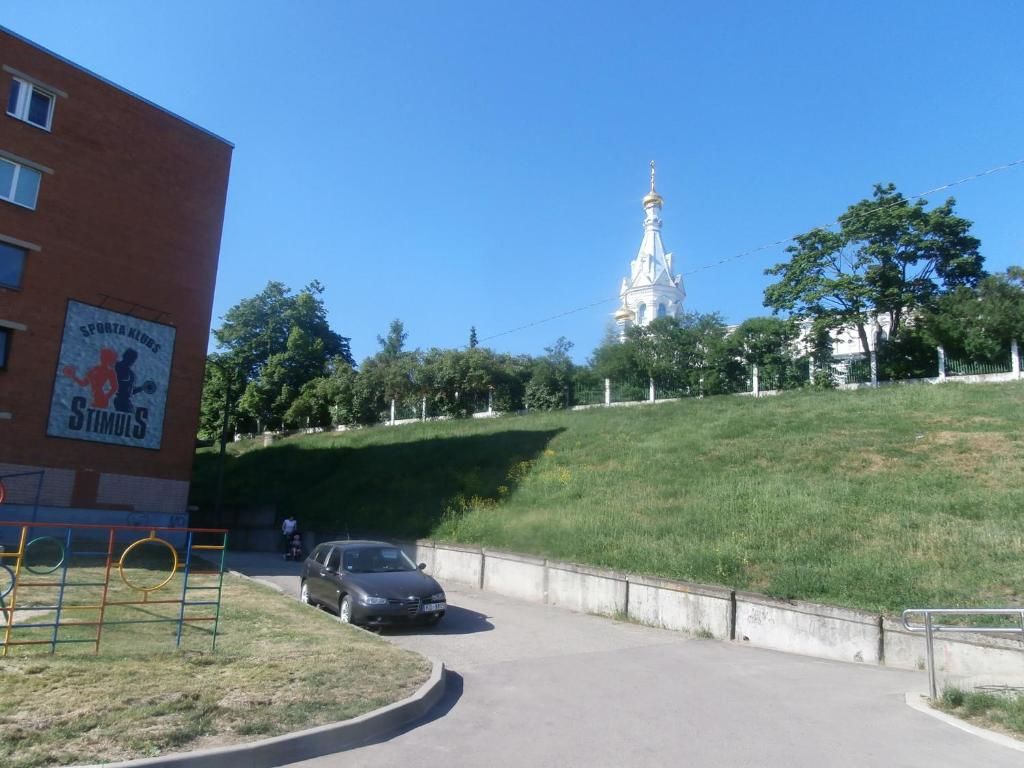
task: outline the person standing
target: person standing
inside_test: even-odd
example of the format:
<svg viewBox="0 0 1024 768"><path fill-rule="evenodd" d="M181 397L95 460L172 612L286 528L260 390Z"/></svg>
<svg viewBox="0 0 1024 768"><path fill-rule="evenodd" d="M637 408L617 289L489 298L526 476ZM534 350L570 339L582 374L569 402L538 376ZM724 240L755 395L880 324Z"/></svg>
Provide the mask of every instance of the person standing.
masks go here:
<svg viewBox="0 0 1024 768"><path fill-rule="evenodd" d="M285 557L287 557L293 536L297 533L298 524L294 514L289 514L287 518L283 521L281 528L283 537Z"/></svg>

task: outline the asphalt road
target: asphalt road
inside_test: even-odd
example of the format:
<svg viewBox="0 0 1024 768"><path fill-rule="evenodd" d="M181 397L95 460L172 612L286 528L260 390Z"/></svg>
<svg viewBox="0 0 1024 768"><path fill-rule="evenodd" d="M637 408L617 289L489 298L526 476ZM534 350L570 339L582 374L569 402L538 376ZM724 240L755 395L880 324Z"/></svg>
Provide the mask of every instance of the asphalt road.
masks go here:
<svg viewBox="0 0 1024 768"><path fill-rule="evenodd" d="M445 662L450 674L448 695L431 717L389 740L339 754L293 764L297 768L341 768L388 765L467 766L698 766L702 768L798 768L887 766L1024 766L1024 754L963 732L907 707L904 692L927 688L924 674L818 660L746 647L562 610L479 592L449 589L449 614L436 629L390 631L383 635L394 643ZM231 567L297 594L299 566L269 556L232 554Z"/></svg>

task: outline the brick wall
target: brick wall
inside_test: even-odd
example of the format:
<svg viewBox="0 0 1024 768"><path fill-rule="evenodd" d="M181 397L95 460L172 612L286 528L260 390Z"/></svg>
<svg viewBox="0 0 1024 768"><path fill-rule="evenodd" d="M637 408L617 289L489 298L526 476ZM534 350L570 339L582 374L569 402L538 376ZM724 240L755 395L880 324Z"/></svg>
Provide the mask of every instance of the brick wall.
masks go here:
<svg viewBox="0 0 1024 768"><path fill-rule="evenodd" d="M56 99L51 133L0 112L0 150L48 167L53 173L43 174L36 211L0 200L0 235L34 244L41 249L28 255L21 290L0 289L0 318L25 327L13 332L8 369L0 372L0 411L11 415L0 420L0 462L76 472L72 493L76 506L104 505L100 496L139 506L125 487L142 492L155 480L189 482L231 155L230 144L0 30L0 65L11 67L68 94ZM46 437L47 421L66 308L69 298L152 320L175 326L176 336L161 448L153 450ZM0 70L0 94L6 99L12 76ZM136 486L102 477L148 477ZM169 496L184 508L184 496L178 489Z"/></svg>

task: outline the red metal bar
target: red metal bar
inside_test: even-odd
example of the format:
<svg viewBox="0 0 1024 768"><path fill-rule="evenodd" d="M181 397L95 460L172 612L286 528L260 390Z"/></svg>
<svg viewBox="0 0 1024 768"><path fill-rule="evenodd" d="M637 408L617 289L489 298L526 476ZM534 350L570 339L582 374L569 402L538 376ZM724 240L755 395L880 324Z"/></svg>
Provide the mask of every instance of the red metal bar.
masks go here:
<svg viewBox="0 0 1024 768"><path fill-rule="evenodd" d="M23 526L34 528L40 527L55 528L60 528L118 530L127 530L138 531L144 529L139 526L125 525L114 525L66 523L58 523L36 522L29 524L18 522L0 521L0 526L18 527ZM204 533L217 533L222 534L227 533L229 529L217 528L202 528L158 527L146 526L144 530L157 530L164 531Z"/></svg>

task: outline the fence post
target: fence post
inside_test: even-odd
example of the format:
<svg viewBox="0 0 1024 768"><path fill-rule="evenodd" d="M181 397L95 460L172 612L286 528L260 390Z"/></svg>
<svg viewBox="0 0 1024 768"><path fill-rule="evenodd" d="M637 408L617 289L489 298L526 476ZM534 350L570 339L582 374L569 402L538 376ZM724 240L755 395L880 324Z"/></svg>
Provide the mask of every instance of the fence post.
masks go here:
<svg viewBox="0 0 1024 768"><path fill-rule="evenodd" d="M395 399L392 397L390 405L390 425L394 426L395 422L395 412L396 408Z"/></svg>
<svg viewBox="0 0 1024 768"><path fill-rule="evenodd" d="M656 398L655 385L652 376L649 380L649 402L654 403Z"/></svg>
<svg viewBox="0 0 1024 768"><path fill-rule="evenodd" d="M487 411L488 415L493 415L493 387L488 389L488 407Z"/></svg>
<svg viewBox="0 0 1024 768"><path fill-rule="evenodd" d="M424 395L421 400L421 422L425 422L426 414L426 398Z"/></svg>
<svg viewBox="0 0 1024 768"><path fill-rule="evenodd" d="M809 384L814 382L814 374L815 360L813 356L809 358L808 379Z"/></svg>
<svg viewBox="0 0 1024 768"><path fill-rule="evenodd" d="M753 397L759 397L760 386L759 373L759 369L756 364L752 366L752 377Z"/></svg>
<svg viewBox="0 0 1024 768"><path fill-rule="evenodd" d="M937 346L938 362L938 377L940 381L945 381L946 375L945 354L943 346Z"/></svg>
<svg viewBox="0 0 1024 768"><path fill-rule="evenodd" d="M878 382L877 355L876 349L870 349L870 379L872 387L878 387Z"/></svg>
<svg viewBox="0 0 1024 768"><path fill-rule="evenodd" d="M611 403L611 392L610 379L605 377L604 382L604 404L609 407Z"/></svg>
<svg viewBox="0 0 1024 768"><path fill-rule="evenodd" d="M1019 352L1018 343L1016 339L1011 339L1011 369L1016 378L1020 378L1021 372Z"/></svg>

